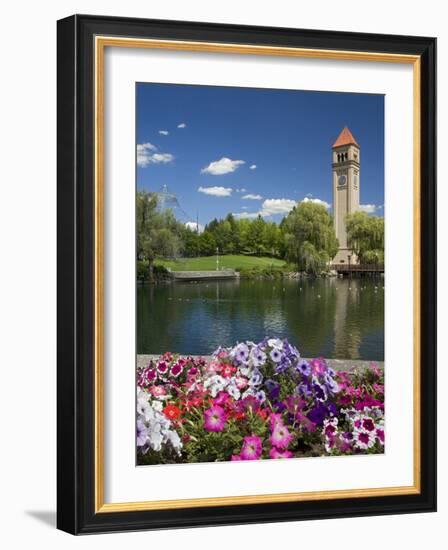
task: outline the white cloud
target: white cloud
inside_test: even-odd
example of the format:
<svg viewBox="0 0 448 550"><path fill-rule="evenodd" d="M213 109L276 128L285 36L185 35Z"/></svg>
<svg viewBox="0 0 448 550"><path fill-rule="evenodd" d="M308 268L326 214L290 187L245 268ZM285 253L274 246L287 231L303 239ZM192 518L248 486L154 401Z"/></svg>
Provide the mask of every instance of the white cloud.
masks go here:
<svg viewBox="0 0 448 550"><path fill-rule="evenodd" d="M238 213L233 213L233 216L237 219L244 219L244 218L248 219L257 218L260 214L260 212L251 213L249 212L242 212Z"/></svg>
<svg viewBox="0 0 448 550"><path fill-rule="evenodd" d="M251 169L249 170L254 170L258 167L257 166L256 164L252 164L249 168Z"/></svg>
<svg viewBox="0 0 448 550"><path fill-rule="evenodd" d="M166 153L154 153L151 157L151 162L156 164L159 163L168 163L174 160L174 156L172 154Z"/></svg>
<svg viewBox="0 0 448 550"><path fill-rule="evenodd" d="M200 186L198 189L198 193L199 192L209 195L220 197L226 197L231 196L233 189L231 188L227 188L220 186L204 187Z"/></svg>
<svg viewBox="0 0 448 550"><path fill-rule="evenodd" d="M234 160L224 157L219 160L211 162L209 165L201 170L201 173L213 175L222 175L233 172L241 165L246 163L242 160Z"/></svg>
<svg viewBox="0 0 448 550"><path fill-rule="evenodd" d="M322 205L323 206L327 209L328 209L332 206L327 202L318 198L311 198L308 196L307 196L301 201L305 203L309 202Z"/></svg>
<svg viewBox="0 0 448 550"><path fill-rule="evenodd" d="M165 136L169 135L169 132L166 130L159 130L158 134L159 133L161 135Z"/></svg>
<svg viewBox="0 0 448 550"><path fill-rule="evenodd" d="M377 206L373 204L360 204L359 206L359 210L362 212L364 212L369 214L373 213L377 210Z"/></svg>
<svg viewBox="0 0 448 550"><path fill-rule="evenodd" d="M202 224L191 221L187 222L185 224L186 227L193 231L198 231L198 233L202 233L204 231L204 227Z"/></svg>
<svg viewBox="0 0 448 550"><path fill-rule="evenodd" d="M266 217L273 215L280 214L287 214L295 207L297 203L295 200L281 198L283 199L267 199L263 202L260 210L256 212L246 212L234 213L234 216L239 219L244 218L255 218L259 216Z"/></svg>
<svg viewBox="0 0 448 550"><path fill-rule="evenodd" d="M281 198L283 199L267 199L263 202L261 212L260 212L262 216L266 216L278 214L285 214L291 211L295 207L297 203L295 200Z"/></svg>
<svg viewBox="0 0 448 550"><path fill-rule="evenodd" d="M168 163L174 161L174 156L169 153L160 153L156 152L158 148L152 144L148 142L141 144L137 144L137 162L138 166L142 167L146 167L151 164Z"/></svg>
<svg viewBox="0 0 448 550"><path fill-rule="evenodd" d="M250 207L246 206L243 206L241 208L244 210L246 210Z"/></svg>
<svg viewBox="0 0 448 550"><path fill-rule="evenodd" d="M262 200L263 198L261 195L257 194L247 194L242 197L242 199L249 200Z"/></svg>
<svg viewBox="0 0 448 550"><path fill-rule="evenodd" d="M246 189L244 188L238 188L234 190L238 193L242 193L246 192Z"/></svg>
<svg viewBox="0 0 448 550"><path fill-rule="evenodd" d="M181 129L186 128L187 124L186 126L186 123L181 123L177 125L177 128Z"/></svg>

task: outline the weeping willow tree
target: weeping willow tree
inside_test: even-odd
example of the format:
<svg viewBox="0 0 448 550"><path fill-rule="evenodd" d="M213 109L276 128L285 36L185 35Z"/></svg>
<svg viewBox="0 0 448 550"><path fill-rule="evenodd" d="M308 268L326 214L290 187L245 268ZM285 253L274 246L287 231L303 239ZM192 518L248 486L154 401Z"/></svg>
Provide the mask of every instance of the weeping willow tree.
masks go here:
<svg viewBox="0 0 448 550"><path fill-rule="evenodd" d="M336 238L332 219L324 206L311 202L300 202L284 219L281 224L281 228L284 234L285 244L285 256L288 261L296 264L299 271L303 271L315 275L319 274L336 254L338 249L338 242Z"/></svg>
<svg viewBox="0 0 448 550"><path fill-rule="evenodd" d="M185 230L184 226L176 220L171 210L158 211L157 206L157 199L155 195L145 192L138 192L136 200L136 226L137 240L136 247L138 266L138 278L153 280L154 262L156 258L173 258L178 256L182 249L183 245L183 234Z"/></svg>
<svg viewBox="0 0 448 550"><path fill-rule="evenodd" d="M363 212L357 212L346 217L347 240L349 245L353 250L359 259L360 263L384 265L384 217L370 216Z"/></svg>

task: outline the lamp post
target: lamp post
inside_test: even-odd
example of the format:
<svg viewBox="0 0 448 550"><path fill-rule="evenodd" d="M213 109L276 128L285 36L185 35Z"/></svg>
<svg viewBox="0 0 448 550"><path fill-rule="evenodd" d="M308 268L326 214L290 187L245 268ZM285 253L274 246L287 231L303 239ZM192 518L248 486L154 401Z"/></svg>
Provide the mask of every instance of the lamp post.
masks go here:
<svg viewBox="0 0 448 550"><path fill-rule="evenodd" d="M216 271L219 271L219 249L220 248L216 247Z"/></svg>
<svg viewBox="0 0 448 550"><path fill-rule="evenodd" d="M351 256L349 253L348 258L348 264L349 276L351 279Z"/></svg>

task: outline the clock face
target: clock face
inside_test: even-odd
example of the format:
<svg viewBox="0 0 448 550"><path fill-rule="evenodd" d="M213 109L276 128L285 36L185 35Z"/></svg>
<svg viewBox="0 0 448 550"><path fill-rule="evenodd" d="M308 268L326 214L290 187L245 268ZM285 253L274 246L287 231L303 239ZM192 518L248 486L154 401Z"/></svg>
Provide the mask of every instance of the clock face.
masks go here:
<svg viewBox="0 0 448 550"><path fill-rule="evenodd" d="M338 181L339 185L345 185L346 181L346 176L344 175L340 175Z"/></svg>

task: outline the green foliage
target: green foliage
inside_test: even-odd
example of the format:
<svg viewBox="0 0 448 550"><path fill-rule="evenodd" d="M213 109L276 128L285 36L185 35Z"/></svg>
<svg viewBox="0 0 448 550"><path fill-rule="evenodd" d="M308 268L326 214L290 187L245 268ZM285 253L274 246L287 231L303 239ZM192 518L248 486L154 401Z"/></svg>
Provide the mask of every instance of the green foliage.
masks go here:
<svg viewBox="0 0 448 550"><path fill-rule="evenodd" d="M363 212L357 212L347 217L346 222L348 244L354 251L359 259L360 263L384 265L384 217L370 216Z"/></svg>
<svg viewBox="0 0 448 550"><path fill-rule="evenodd" d="M287 260L295 263L299 271L303 271L315 275L322 271L330 260L336 255L338 248L338 242L335 235L332 219L324 206L310 202L301 202L294 208L282 222L280 226L284 234L285 256Z"/></svg>
<svg viewBox="0 0 448 550"><path fill-rule="evenodd" d="M184 246L184 239L185 227L179 222L175 218L170 210L159 212L157 209L157 202L156 197L146 192L137 192L136 205L137 260L143 262L137 268L137 277L147 276L151 280L153 272L153 263L156 258L175 258L180 254Z"/></svg>

